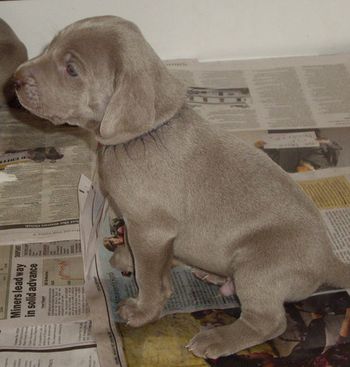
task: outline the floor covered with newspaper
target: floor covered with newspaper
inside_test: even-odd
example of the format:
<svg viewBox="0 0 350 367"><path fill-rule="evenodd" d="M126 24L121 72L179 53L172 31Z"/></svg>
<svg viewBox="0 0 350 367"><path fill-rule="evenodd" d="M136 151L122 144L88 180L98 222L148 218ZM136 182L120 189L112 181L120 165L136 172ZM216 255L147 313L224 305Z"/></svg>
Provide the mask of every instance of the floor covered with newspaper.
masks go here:
<svg viewBox="0 0 350 367"><path fill-rule="evenodd" d="M163 319L135 330L118 321L114 308L119 300L135 293L137 289L133 277L126 277L111 266L109 260L112 254L104 242L107 237L120 237L113 214L108 213L104 200L93 183L96 144L90 135L77 128L66 126L56 127L21 110L1 107L0 178L0 361L6 361L5 366L45 366L54 361L60 366L101 366L112 360L115 366L144 367L241 366L350 367L350 297L348 291L326 289L306 300L286 306L288 325L287 332L275 339L235 355L212 360L199 359L188 352L184 345L201 329L230 323L239 317L239 304L236 296L222 297L218 286L199 280L188 267L177 267L172 272L175 294L167 303ZM244 67L241 75L227 69L242 68L242 64L230 65L217 64L205 67L193 61L172 63L174 73L189 83L188 100L198 112L224 127L237 130L237 135L267 154L293 177L319 208L331 237L336 255L344 262L350 263L350 128L348 123L336 124L323 119L320 127L312 119L312 126L291 126L287 119L274 122L275 126L256 126L255 117L272 108L273 82L283 84L283 73L291 72L286 65L261 65L269 70L270 102L259 101L252 87L245 80L254 80L261 93L266 93L266 74ZM318 59L317 67L304 69L306 80L313 84L321 63ZM316 98L309 113L321 114ZM96 257L89 246L92 242L99 245ZM239 88L224 88L224 83L239 84ZM329 65L338 65L340 60L327 58ZM231 118L241 121L238 125L228 125ZM293 66L300 69L304 66L301 61ZM285 70L273 72L271 66ZM88 278L94 282L83 285ZM303 101L304 112L308 103ZM321 86L312 84L315 90ZM339 113L336 121L342 121ZM301 230L308 231L307 224ZM243 73L251 75L244 79ZM335 69L329 66L330 74ZM260 104L255 110L254 103Z"/></svg>

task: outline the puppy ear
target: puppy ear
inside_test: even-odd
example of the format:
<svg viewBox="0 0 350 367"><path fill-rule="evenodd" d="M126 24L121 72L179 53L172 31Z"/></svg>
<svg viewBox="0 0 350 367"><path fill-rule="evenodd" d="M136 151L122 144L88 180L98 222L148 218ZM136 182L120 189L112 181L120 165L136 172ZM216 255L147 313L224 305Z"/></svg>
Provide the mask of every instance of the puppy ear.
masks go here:
<svg viewBox="0 0 350 367"><path fill-rule="evenodd" d="M135 75L131 75L124 72L117 77L114 93L113 93L105 111L100 127L100 142L106 144L116 144L128 141L151 129L154 123L156 114L155 107L155 93L151 79L147 74L139 72Z"/></svg>
<svg viewBox="0 0 350 367"><path fill-rule="evenodd" d="M114 36L109 41L108 47L113 57L110 68L111 74L115 75L112 95L104 113L96 140L105 145L117 144L129 141L156 128L173 117L185 102L185 90L184 85L174 78L144 38L139 30L133 23L116 18L112 18L111 31Z"/></svg>

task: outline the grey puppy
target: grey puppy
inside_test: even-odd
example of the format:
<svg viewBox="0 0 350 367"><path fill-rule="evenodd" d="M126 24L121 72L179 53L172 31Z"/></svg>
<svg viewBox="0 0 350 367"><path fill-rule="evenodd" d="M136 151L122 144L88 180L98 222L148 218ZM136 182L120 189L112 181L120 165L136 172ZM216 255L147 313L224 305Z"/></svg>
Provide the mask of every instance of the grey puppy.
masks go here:
<svg viewBox="0 0 350 367"><path fill-rule="evenodd" d="M309 296L323 284L341 287L350 287L350 269L335 257L318 211L292 180L263 153L238 140L232 132L222 130L206 122L185 103L184 88L168 71L134 24L121 18L107 16L81 20L62 30L40 56L22 65L16 73L18 94L21 103L30 111L57 124L68 123L93 131L100 146L98 152L100 177L105 191L115 211L123 217L127 228L128 240L134 259L136 276L139 292L137 298L128 299L119 306L119 314L132 326L140 326L157 318L171 293L170 269L173 256L194 267L225 277L233 278L242 309L240 318L233 324L200 331L187 346L195 355L212 358L231 354L275 337L284 332L286 325L284 302L301 300Z"/></svg>
<svg viewBox="0 0 350 367"><path fill-rule="evenodd" d="M18 66L28 59L26 47L24 45L18 38L14 32L6 22L0 18L0 105L10 102L15 95L15 91L11 82L11 78Z"/></svg>

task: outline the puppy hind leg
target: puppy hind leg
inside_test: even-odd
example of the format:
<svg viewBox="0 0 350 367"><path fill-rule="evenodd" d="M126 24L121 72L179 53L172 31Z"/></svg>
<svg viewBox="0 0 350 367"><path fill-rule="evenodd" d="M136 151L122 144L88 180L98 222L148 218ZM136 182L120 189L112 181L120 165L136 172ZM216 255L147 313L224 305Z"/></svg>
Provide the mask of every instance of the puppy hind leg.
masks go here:
<svg viewBox="0 0 350 367"><path fill-rule="evenodd" d="M237 292L241 305L241 314L239 319L232 324L203 330L198 333L189 343L188 349L193 352L196 356L215 359L221 356L226 356L264 342L268 340L276 337L284 332L287 325L285 313L283 295L266 278L262 282L262 278L252 269L245 271L235 273L235 283Z"/></svg>
<svg viewBox="0 0 350 367"><path fill-rule="evenodd" d="M267 309L268 304L263 305L264 309L256 310L243 310L239 319L230 325L221 326L210 329L200 331L190 342L187 347L194 354L199 357L215 359L222 356L233 354L253 346L260 344L281 334L286 330L286 321L285 312L282 303L278 307L270 304L271 308Z"/></svg>

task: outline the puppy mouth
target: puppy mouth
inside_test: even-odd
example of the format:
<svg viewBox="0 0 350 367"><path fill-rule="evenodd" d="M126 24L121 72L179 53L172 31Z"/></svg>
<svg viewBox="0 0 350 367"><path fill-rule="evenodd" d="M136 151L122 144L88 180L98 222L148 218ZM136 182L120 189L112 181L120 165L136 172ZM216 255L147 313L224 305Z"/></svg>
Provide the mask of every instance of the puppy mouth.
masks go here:
<svg viewBox="0 0 350 367"><path fill-rule="evenodd" d="M44 113L40 97L38 85L35 79L30 76L26 78L25 82L15 83L16 94L21 105L30 112L39 117L46 120L50 120L53 124L58 125L65 124L63 123L67 123L57 116L52 116L46 113Z"/></svg>
<svg viewBox="0 0 350 367"><path fill-rule="evenodd" d="M31 112L40 116L41 118L40 98L37 83L35 79L31 76L27 76L24 80L16 80L14 84L17 96L22 106Z"/></svg>

